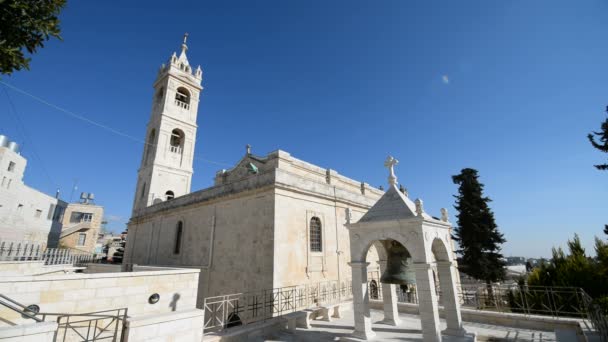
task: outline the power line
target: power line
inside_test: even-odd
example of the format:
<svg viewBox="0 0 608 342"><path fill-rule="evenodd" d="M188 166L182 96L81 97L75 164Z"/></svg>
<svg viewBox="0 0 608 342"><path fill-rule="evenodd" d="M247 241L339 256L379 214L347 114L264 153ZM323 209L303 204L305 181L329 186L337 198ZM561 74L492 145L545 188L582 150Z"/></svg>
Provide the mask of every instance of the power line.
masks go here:
<svg viewBox="0 0 608 342"><path fill-rule="evenodd" d="M34 157L40 164L41 168L51 184L55 187L58 188L57 184L50 175L43 162L36 150L33 140L29 138L29 135L25 126L21 120L15 106L6 89L7 88L3 88L5 94L11 109L13 109L8 111L13 114L14 118L17 123L18 130L21 130L21 134L24 141L30 145L30 149Z"/></svg>
<svg viewBox="0 0 608 342"><path fill-rule="evenodd" d="M66 114L73 118L86 122L115 134L142 144L147 145L152 147L156 147L156 144L149 143L141 139L125 133L106 125L95 121L51 103L22 89L19 88L0 80L0 83L13 90L29 97L39 102ZM193 159L221 166L232 166L232 165L225 163L202 158L194 156Z"/></svg>

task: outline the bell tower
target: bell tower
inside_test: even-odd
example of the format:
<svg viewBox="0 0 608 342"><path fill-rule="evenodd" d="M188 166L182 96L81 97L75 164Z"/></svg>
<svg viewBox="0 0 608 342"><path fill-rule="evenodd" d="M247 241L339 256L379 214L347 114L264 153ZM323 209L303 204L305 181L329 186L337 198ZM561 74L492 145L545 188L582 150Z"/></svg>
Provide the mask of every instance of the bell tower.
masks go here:
<svg viewBox="0 0 608 342"><path fill-rule="evenodd" d="M188 34L185 34L179 57L174 52L167 63L161 66L153 85L154 89L151 114L147 127L146 140L140 167L138 171L138 177L133 206L132 217L142 209L153 204L169 200L189 193L191 186L192 168L197 126L196 122L200 94L202 90L202 71L199 65L193 72L186 55L188 48L186 44Z"/></svg>

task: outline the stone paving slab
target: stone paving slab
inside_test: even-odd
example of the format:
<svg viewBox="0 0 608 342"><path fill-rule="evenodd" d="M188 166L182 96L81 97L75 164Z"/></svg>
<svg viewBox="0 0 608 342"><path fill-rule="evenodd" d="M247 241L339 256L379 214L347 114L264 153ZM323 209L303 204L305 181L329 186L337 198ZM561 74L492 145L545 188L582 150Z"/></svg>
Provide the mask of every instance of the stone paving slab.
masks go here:
<svg viewBox="0 0 608 342"><path fill-rule="evenodd" d="M347 340L354 328L352 310L344 313L343 318L328 322L317 320L311 322L312 328L308 330L299 328L292 332L283 331L261 339L265 341L334 341ZM519 341L542 342L556 342L556 336L554 332L509 327L478 323L464 322L465 329L470 333L476 333L478 341ZM372 322L372 328L376 334L375 341L423 341L419 316L403 313L399 315L401 322L399 326L391 326L380 323L383 318L382 312L378 310L371 310ZM445 320L441 320L442 330L446 328Z"/></svg>

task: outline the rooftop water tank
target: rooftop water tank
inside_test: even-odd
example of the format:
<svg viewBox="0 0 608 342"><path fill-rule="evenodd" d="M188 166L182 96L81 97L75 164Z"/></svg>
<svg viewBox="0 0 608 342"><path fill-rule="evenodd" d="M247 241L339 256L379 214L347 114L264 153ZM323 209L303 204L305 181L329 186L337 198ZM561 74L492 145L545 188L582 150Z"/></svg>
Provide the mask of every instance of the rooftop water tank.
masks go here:
<svg viewBox="0 0 608 342"><path fill-rule="evenodd" d="M7 147L9 143L9 141L8 137L4 136L5 135L0 135L0 147Z"/></svg>
<svg viewBox="0 0 608 342"><path fill-rule="evenodd" d="M7 148L8 146L8 149L16 153L18 153L20 152L20 148L18 143L14 142L9 142Z"/></svg>

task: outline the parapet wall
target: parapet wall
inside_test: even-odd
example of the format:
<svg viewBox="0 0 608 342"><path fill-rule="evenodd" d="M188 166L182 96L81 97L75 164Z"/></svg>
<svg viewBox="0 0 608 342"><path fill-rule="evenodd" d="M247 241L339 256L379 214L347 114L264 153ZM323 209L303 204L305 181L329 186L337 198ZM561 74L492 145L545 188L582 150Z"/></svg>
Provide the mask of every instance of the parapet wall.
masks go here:
<svg viewBox="0 0 608 342"><path fill-rule="evenodd" d="M155 314L196 308L196 304L199 274L200 270L196 269L188 269L141 267L135 266L136 270L132 272L106 273L80 273L57 275L0 277L0 292L14 300L26 306L36 303L40 308L40 312L49 313L64 313L71 314L92 312L122 308L128 308L128 316L133 317L146 314ZM5 307L0 307L0 316L5 320L0 322L0 326L30 323L30 319L24 319L17 313ZM160 300L154 304L149 303L149 297L156 293L160 296Z"/></svg>

